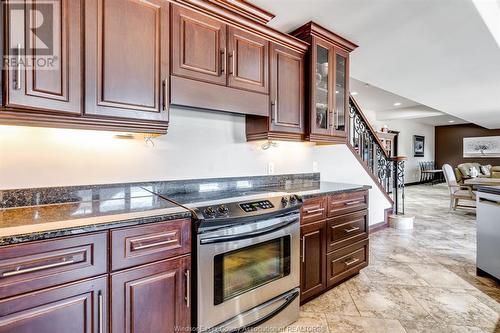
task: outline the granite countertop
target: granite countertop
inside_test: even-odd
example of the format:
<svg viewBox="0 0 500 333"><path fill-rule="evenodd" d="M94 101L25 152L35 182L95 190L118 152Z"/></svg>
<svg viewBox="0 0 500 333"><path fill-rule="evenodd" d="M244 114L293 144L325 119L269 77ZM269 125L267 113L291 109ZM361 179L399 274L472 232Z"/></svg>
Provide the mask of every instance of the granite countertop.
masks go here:
<svg viewBox="0 0 500 333"><path fill-rule="evenodd" d="M315 181L305 181L307 182L285 184L274 186L264 186L253 188L227 189L218 190L214 188L213 190L208 190L201 188L197 191L185 192L162 192L161 189L153 189L154 192L177 203L189 208L194 208L198 206L205 206L221 204L233 201L237 198L240 201L250 200L272 196L292 194L300 195L303 199L307 199L330 194L351 192L370 189L371 186L342 183Z"/></svg>
<svg viewBox="0 0 500 333"><path fill-rule="evenodd" d="M0 245L4 245L88 232L104 230L112 228L129 226L188 217L191 218L191 212L187 209L172 203L147 191L136 189L132 195L120 195L120 191L112 198L101 200L95 200L8 208L0 210Z"/></svg>
<svg viewBox="0 0 500 333"><path fill-rule="evenodd" d="M319 174L307 174L301 178L295 175L250 177L178 181L68 187L0 191L0 246L82 233L183 218L189 218L193 215L190 209L198 206L213 205L237 200L248 200L277 195L297 194L306 199L324 195L357 191L369 189L371 186L319 181Z"/></svg>
<svg viewBox="0 0 500 333"><path fill-rule="evenodd" d="M477 189L478 192L482 192L492 194L500 195L500 186L478 186Z"/></svg>
<svg viewBox="0 0 500 333"><path fill-rule="evenodd" d="M303 184L299 186L279 187L280 191L289 193L293 193L301 196L306 199L332 194L352 192L371 189L371 186L365 185L361 185L345 183L328 182L324 181L320 181L320 182L308 184Z"/></svg>

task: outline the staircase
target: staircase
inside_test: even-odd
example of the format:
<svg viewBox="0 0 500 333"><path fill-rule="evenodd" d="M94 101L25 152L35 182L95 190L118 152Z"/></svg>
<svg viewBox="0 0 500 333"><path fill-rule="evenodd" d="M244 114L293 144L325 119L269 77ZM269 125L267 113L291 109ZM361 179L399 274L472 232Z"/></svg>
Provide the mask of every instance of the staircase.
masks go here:
<svg viewBox="0 0 500 333"><path fill-rule="evenodd" d="M360 107L352 96L349 97L349 108L348 137L347 145L367 172L392 204L394 214L404 214L404 162L406 158L402 156L392 157L388 155L375 131L367 120Z"/></svg>

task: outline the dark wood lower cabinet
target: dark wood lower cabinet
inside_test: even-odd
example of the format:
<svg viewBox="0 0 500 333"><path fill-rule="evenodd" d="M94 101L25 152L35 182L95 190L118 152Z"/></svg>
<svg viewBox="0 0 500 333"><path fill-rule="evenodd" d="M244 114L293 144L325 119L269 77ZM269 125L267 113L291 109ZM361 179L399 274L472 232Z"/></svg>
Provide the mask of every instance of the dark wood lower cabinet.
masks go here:
<svg viewBox="0 0 500 333"><path fill-rule="evenodd" d="M300 286L301 292L301 300L306 300L321 293L326 286L325 266L326 264L325 258L326 240L325 231L326 220L312 223L301 227L301 244L302 248L301 253L301 282Z"/></svg>
<svg viewBox="0 0 500 333"><path fill-rule="evenodd" d="M103 333L108 332L107 317L107 276L96 278L30 293L1 300L0 305L0 333L80 333Z"/></svg>
<svg viewBox="0 0 500 333"><path fill-rule="evenodd" d="M360 269L365 268L368 264L368 258L369 252L368 243L368 239L366 239L332 252L327 255L327 287L333 286L338 283L358 273Z"/></svg>
<svg viewBox="0 0 500 333"><path fill-rule="evenodd" d="M191 257L189 255L162 261L111 274L111 332L116 333L130 332L137 333L173 333L190 326L190 296L187 287L190 283Z"/></svg>
<svg viewBox="0 0 500 333"><path fill-rule="evenodd" d="M116 333L169 333L189 331L191 324L191 290L190 219L180 219L139 226L122 228L101 232L0 247L0 333L105 333L109 331ZM115 258L110 266L107 257ZM119 270L110 274L111 268ZM112 241L108 244L110 236Z"/></svg>
<svg viewBox="0 0 500 333"><path fill-rule="evenodd" d="M368 191L360 191L348 194L338 194L327 197L310 198L304 201L301 217L301 304L321 294L330 288L358 274L360 270L368 265L369 257L368 212L367 208L368 202ZM347 197L350 199L355 198L363 198L363 204L358 204L357 199L356 204L348 205L349 214L338 214L338 209L331 209L326 213L326 202L331 207L339 207L343 205Z"/></svg>

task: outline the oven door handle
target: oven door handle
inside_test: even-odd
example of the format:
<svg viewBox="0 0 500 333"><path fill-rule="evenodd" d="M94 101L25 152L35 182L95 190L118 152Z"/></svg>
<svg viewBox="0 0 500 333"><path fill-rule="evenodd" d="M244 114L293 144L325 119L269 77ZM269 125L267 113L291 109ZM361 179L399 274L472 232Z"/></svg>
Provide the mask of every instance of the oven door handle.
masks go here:
<svg viewBox="0 0 500 333"><path fill-rule="evenodd" d="M201 245L218 243L234 241L256 237L275 232L288 226L299 221L300 217L296 215L293 218L287 219L281 222L271 226L254 231L248 232L232 235L226 235L222 236L210 237L200 239L200 243Z"/></svg>
<svg viewBox="0 0 500 333"><path fill-rule="evenodd" d="M264 323L272 318L278 314L291 304L300 294L300 288L296 288L267 302L257 307L258 308L251 309L237 316L226 321L221 324L206 331L203 333L243 333ZM231 324L240 319L246 315L250 314L255 311L259 308L268 307L272 305L281 302L281 304L271 312L252 322L241 327L232 329L229 328Z"/></svg>

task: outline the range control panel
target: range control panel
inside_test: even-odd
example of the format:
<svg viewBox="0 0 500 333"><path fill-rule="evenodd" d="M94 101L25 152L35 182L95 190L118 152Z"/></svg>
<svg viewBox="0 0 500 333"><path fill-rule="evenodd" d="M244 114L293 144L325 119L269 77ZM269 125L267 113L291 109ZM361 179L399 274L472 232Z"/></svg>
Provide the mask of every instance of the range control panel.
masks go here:
<svg viewBox="0 0 500 333"><path fill-rule="evenodd" d="M245 212L252 212L256 211L260 209L267 209L274 208L274 205L268 200L262 200L260 201L250 202L238 204Z"/></svg>

